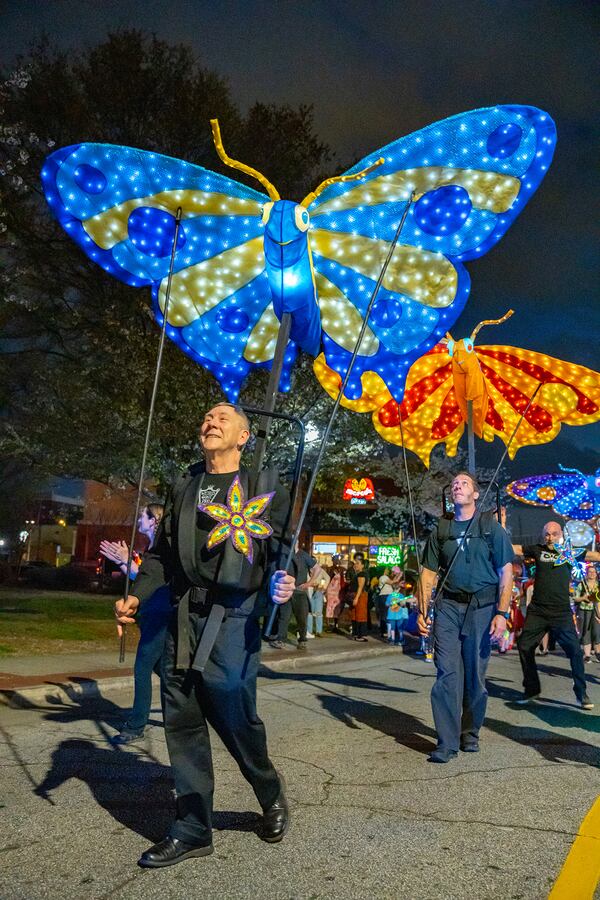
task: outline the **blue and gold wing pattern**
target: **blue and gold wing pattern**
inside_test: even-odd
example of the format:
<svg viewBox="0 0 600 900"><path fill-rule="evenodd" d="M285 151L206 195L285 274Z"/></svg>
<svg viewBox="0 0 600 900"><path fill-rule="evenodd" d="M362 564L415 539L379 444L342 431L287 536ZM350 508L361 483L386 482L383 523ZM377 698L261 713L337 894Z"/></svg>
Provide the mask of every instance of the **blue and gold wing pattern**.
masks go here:
<svg viewBox="0 0 600 900"><path fill-rule="evenodd" d="M133 286L152 286L156 319L162 324L165 290L174 235L176 209L182 207L182 221L175 255L167 333L185 352L216 375L229 397L235 398L252 365L269 365L279 325L273 311L264 258L262 209L268 197L233 180L191 164L154 153L118 146L86 143L60 149L47 159L41 174L47 201L65 230L95 262L112 275ZM290 344L287 361L289 370L294 348Z"/></svg>
<svg viewBox="0 0 600 900"><path fill-rule="evenodd" d="M481 256L501 238L540 183L551 162L556 139L555 125L547 114L533 107L510 105L477 110L452 117L395 142L358 162L347 175L378 165L358 182L335 183L324 189L308 207L312 225L310 236L323 321L323 344L328 365L343 376L358 334L358 329L400 217L403 204L413 199L396 251L369 321L370 329L361 348L347 391L348 399L357 399L361 393L360 375L369 370L382 376L395 400L401 401L408 367L442 338L461 312L469 295L470 279L462 262Z"/></svg>

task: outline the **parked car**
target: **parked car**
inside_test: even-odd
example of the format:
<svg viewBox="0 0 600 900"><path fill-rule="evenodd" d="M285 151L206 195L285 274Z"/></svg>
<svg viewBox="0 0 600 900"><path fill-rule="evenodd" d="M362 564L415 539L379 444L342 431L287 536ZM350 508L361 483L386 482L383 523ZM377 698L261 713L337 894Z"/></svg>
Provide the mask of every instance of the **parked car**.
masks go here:
<svg viewBox="0 0 600 900"><path fill-rule="evenodd" d="M23 563L20 568L17 579L19 584L41 587L48 586L53 579L56 568L46 561L40 560L32 560Z"/></svg>

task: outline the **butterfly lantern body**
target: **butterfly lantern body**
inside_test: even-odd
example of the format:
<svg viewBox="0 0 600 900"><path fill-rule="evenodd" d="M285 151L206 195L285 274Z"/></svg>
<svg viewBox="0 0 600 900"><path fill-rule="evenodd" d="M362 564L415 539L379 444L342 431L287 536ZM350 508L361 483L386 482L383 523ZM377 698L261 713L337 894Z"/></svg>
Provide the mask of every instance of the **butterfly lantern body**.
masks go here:
<svg viewBox="0 0 600 900"><path fill-rule="evenodd" d="M451 358L453 384L457 404L461 412L463 421L468 421L468 403L472 403L472 411L473 431L481 438L489 404L489 397L485 381L478 358L474 351L473 338L466 338L456 342L450 339L447 344L449 354Z"/></svg>
<svg viewBox="0 0 600 900"><path fill-rule="evenodd" d="M322 347L326 364L339 375L347 370L370 299L406 204L414 198L370 317L346 391L348 401L361 397L363 377L379 377L395 402L401 402L409 367L440 341L461 312L469 294L470 280L463 262L480 257L502 237L540 183L552 159L556 135L551 117L532 106L506 105L459 114L400 139L357 163L345 175L326 180L300 203L284 200L262 174L226 156L216 127L212 127L220 159L258 180L266 189L267 195L215 172L159 154L121 146L83 143L60 149L48 157L41 174L46 199L63 227L91 258L112 275L134 286L151 286L157 321L162 324L177 209L182 208L182 218L175 252L166 332L186 353L216 376L229 398L234 400L251 368L271 366L281 317L291 313L291 329L281 386L286 389L297 346L315 356Z"/></svg>
<svg viewBox="0 0 600 900"><path fill-rule="evenodd" d="M297 343L314 356L320 351L321 329L310 247L307 237L309 222L309 212L300 205L287 200L277 200L266 204L263 210L262 220L265 225L264 238L264 252L265 264L275 317L280 321L284 312L291 313L294 324L294 336Z"/></svg>
<svg viewBox="0 0 600 900"><path fill-rule="evenodd" d="M560 515L589 523L600 517L600 468L593 474L587 475L576 469L559 466L563 472L525 477L510 483L505 490L509 495L522 502L533 505L551 507Z"/></svg>

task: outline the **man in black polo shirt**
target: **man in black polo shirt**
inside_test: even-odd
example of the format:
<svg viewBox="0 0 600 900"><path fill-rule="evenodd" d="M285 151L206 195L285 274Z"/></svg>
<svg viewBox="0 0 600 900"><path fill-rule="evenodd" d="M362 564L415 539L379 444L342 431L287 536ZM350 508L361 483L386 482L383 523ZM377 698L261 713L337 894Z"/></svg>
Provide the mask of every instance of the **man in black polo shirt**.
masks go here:
<svg viewBox="0 0 600 900"><path fill-rule="evenodd" d="M557 522L548 522L544 527L542 534L543 543L529 546L515 545L516 552L535 559L536 567L532 601L528 609L524 627L517 643L523 672L524 695L517 703L525 705L540 695L541 687L535 659L535 650L545 634L550 632L563 649L570 662L574 685L574 690L579 706L587 711L593 709L593 704L587 694L583 655L573 620L570 604L569 589L572 567L561 548L564 539L561 527ZM600 553L589 552L585 554L585 560L594 561L600 559Z"/></svg>
<svg viewBox="0 0 600 900"><path fill-rule="evenodd" d="M461 472L453 479L451 491L455 509L454 518L445 522L447 537L440 540L442 519L430 534L424 553L422 570L417 588L419 608L418 626L422 634L428 634L428 605L438 574L441 580L448 574L441 593L435 600L434 651L437 678L432 690L431 701L439 745L430 756L430 762L445 763L457 756L458 750L476 753L479 749L479 732L484 720L487 701L485 677L490 654L490 636L504 633L508 616L513 580L512 567L513 551L508 535L491 513L477 513L475 501L479 498L478 484L470 474Z"/></svg>

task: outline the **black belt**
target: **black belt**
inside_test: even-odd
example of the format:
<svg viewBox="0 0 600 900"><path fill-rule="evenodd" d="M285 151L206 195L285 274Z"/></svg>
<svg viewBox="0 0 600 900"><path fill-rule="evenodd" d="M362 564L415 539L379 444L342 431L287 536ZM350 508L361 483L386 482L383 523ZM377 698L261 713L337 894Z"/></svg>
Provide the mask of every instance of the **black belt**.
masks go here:
<svg viewBox="0 0 600 900"><path fill-rule="evenodd" d="M496 586L487 586L475 592L452 592L444 589L442 599L447 598L464 605L467 607L460 634L465 637L471 633L475 614L475 610L479 608L479 603L480 599L485 599L486 594L490 595L490 605L495 602L497 589Z"/></svg>
<svg viewBox="0 0 600 900"><path fill-rule="evenodd" d="M180 598L177 609L177 644L176 669L187 669L191 668L195 671L203 672L217 638L219 631L228 611L223 605L208 600L208 592L205 588L195 587L188 591ZM207 616L206 622L197 646L190 656L190 648L189 614L191 609Z"/></svg>
<svg viewBox="0 0 600 900"><path fill-rule="evenodd" d="M470 602L474 592L469 593L460 591L451 591L444 589L443 596L444 597L454 600L456 602L466 604Z"/></svg>

